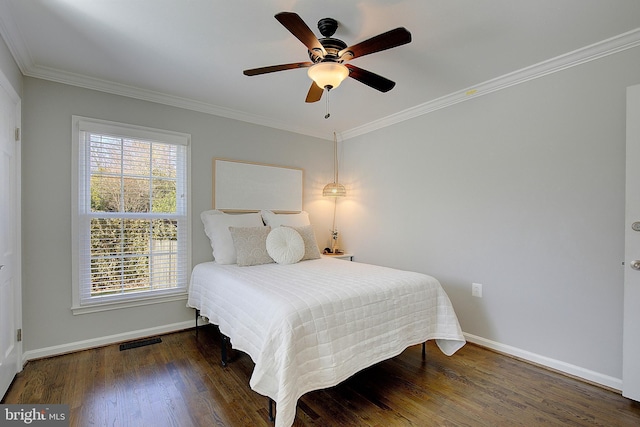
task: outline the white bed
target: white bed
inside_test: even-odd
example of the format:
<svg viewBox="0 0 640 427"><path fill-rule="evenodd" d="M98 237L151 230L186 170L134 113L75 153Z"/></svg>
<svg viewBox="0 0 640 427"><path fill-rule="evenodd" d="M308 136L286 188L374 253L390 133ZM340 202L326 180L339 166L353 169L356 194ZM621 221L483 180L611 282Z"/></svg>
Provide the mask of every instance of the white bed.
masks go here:
<svg viewBox="0 0 640 427"><path fill-rule="evenodd" d="M234 264L224 265L213 262L200 263L193 270L189 293L188 306L195 308L229 338L233 347L248 354L256 364L249 384L252 389L276 402L276 427L289 427L294 421L297 401L304 393L336 385L362 369L399 354L409 346L434 339L444 354L451 355L466 343L449 299L437 280L427 275L323 257L287 265L274 263L244 267Z"/></svg>
<svg viewBox="0 0 640 427"><path fill-rule="evenodd" d="M193 269L187 305L196 309L230 339L233 347L248 354L256 364L249 383L252 389L276 402L276 427L290 427L294 421L297 401L304 393L336 385L362 369L399 354L409 346L434 340L445 354L451 355L466 343L449 299L437 280L427 275L325 257L320 255L308 214L301 210L303 173L300 169L214 159L214 210L201 213L205 232L210 239L215 261L199 264ZM245 213L230 216L219 209ZM252 187L260 188L257 193L244 191ZM276 209L289 214L280 214L267 208Z"/></svg>

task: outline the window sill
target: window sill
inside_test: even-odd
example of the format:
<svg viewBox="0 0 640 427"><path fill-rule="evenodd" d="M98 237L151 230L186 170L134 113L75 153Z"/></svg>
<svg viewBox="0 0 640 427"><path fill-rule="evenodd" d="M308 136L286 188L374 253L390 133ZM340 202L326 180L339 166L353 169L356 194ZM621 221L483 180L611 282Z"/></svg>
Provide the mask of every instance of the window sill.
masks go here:
<svg viewBox="0 0 640 427"><path fill-rule="evenodd" d="M187 291L174 294L148 297L143 297L136 299L129 299L125 301L119 301L103 302L90 305L74 306L70 307L73 315L79 315L127 308L131 308L148 305L165 303L174 301L187 300Z"/></svg>

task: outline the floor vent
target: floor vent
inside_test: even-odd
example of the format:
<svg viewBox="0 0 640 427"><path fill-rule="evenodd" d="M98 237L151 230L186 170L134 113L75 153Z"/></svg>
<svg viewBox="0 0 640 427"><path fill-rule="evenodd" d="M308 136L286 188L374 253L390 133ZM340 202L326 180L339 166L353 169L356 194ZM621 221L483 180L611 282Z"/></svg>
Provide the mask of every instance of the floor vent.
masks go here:
<svg viewBox="0 0 640 427"><path fill-rule="evenodd" d="M160 338L152 338L148 339L140 340L121 344L120 347L120 351L126 350L139 347L150 345L163 342Z"/></svg>

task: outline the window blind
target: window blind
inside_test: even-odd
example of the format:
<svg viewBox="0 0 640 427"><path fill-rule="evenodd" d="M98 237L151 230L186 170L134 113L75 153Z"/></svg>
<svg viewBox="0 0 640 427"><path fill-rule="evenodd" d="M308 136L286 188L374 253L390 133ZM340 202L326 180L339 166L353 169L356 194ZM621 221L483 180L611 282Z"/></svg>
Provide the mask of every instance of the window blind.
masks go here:
<svg viewBox="0 0 640 427"><path fill-rule="evenodd" d="M149 298L186 291L189 261L188 256L189 222L187 193L188 185L188 136L141 127L88 120L78 120L78 251L79 271L78 278L79 305L87 305L142 298Z"/></svg>

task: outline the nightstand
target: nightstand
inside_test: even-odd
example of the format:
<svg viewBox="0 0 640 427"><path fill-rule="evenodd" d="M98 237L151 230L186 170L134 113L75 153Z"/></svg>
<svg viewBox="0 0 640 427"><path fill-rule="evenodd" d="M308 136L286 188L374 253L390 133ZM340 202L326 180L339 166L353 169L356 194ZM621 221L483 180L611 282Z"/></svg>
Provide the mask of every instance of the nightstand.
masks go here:
<svg viewBox="0 0 640 427"><path fill-rule="evenodd" d="M344 260L353 261L353 256L355 256L351 253L343 252L345 253L331 254L322 254L325 256Z"/></svg>

